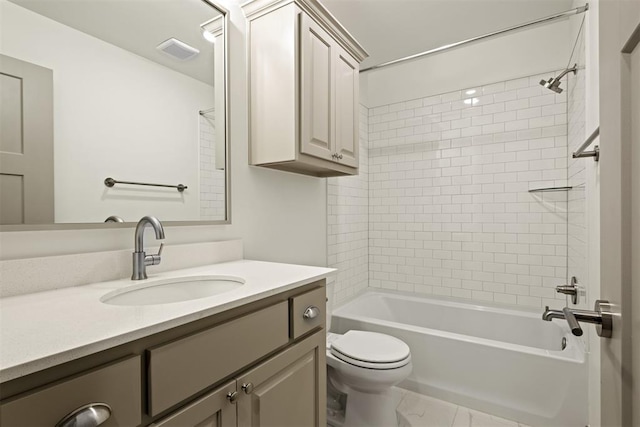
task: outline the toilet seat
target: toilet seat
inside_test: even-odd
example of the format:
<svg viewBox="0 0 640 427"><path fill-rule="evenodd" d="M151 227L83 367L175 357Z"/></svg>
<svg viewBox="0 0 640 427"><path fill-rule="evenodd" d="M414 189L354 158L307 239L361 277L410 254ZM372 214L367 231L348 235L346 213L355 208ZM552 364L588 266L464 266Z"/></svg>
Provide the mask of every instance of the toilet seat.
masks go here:
<svg viewBox="0 0 640 427"><path fill-rule="evenodd" d="M410 350L406 343L394 337L380 333L361 331L348 331L347 333L332 340L330 348L330 353L336 358L352 365L364 368L380 370L394 369L402 367L411 362Z"/></svg>

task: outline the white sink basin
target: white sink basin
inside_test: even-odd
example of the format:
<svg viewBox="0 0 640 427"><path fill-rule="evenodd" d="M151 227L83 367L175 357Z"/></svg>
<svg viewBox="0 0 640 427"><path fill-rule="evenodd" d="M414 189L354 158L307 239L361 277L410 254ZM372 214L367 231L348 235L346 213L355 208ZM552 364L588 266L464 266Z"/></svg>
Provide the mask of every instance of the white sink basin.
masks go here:
<svg viewBox="0 0 640 427"><path fill-rule="evenodd" d="M128 306L154 305L172 303L204 298L235 290L246 283L242 278L230 276L196 276L159 280L135 285L108 293L101 297L100 301L106 304Z"/></svg>

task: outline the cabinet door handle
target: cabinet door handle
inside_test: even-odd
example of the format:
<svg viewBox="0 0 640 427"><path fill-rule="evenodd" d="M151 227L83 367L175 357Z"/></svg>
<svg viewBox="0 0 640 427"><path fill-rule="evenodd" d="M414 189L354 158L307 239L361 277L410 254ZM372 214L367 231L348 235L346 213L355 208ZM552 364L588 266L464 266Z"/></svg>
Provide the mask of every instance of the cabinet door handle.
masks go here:
<svg viewBox="0 0 640 427"><path fill-rule="evenodd" d="M306 319L313 319L317 317L320 313L320 311L318 307L312 305L312 306L307 307L303 314L303 318Z"/></svg>
<svg viewBox="0 0 640 427"><path fill-rule="evenodd" d="M234 405L238 398L238 394L237 391L233 391L228 393L227 394L227 400Z"/></svg>
<svg viewBox="0 0 640 427"><path fill-rule="evenodd" d="M65 416L62 420L57 423L55 427L95 427L100 425L110 418L112 411L111 407L105 403L91 403L78 408Z"/></svg>
<svg viewBox="0 0 640 427"><path fill-rule="evenodd" d="M250 382L248 383L243 383L241 387L245 394L251 394L254 388L253 384Z"/></svg>

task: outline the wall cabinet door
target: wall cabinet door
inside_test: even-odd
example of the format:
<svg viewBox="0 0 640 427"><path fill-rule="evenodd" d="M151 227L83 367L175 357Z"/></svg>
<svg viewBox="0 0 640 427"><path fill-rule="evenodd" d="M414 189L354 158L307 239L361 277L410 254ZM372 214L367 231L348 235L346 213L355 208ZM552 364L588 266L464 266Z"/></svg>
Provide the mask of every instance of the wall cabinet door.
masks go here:
<svg viewBox="0 0 640 427"><path fill-rule="evenodd" d="M181 409L156 423L152 424L153 427L188 427L192 426L203 427L236 427L237 417L236 405L232 401L237 395L230 395L236 392L236 380L230 382Z"/></svg>
<svg viewBox="0 0 640 427"><path fill-rule="evenodd" d="M327 160L333 160L335 131L334 126L333 95L335 90L334 67L334 60L335 42L327 32L305 13L301 13L300 24L301 43L300 72L301 104L301 152Z"/></svg>
<svg viewBox="0 0 640 427"><path fill-rule="evenodd" d="M359 134L358 130L359 120L359 95L358 78L359 68L357 63L341 46L336 46L334 58L335 66L335 82L336 87L335 98L335 105L336 153L338 158L338 162L353 167L358 167L358 162Z"/></svg>
<svg viewBox="0 0 640 427"><path fill-rule="evenodd" d="M245 427L261 427L272 426L277 427L326 426L326 395L325 334L323 330L287 350L268 360L237 379L240 396L238 400L238 425Z"/></svg>

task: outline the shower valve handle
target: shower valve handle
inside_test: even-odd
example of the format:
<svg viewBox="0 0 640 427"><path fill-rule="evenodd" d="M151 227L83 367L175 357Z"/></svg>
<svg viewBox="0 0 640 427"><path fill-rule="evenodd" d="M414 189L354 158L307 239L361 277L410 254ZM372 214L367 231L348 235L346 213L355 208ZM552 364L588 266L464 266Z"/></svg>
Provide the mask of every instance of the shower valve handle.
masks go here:
<svg viewBox="0 0 640 427"><path fill-rule="evenodd" d="M578 297L579 293L578 292L577 280L574 275L571 279L571 285L561 285L556 287L556 292L561 294L570 295L573 304L577 304L579 299Z"/></svg>

